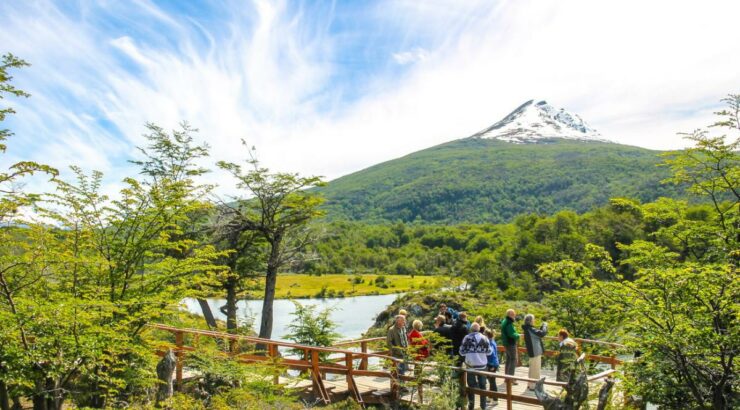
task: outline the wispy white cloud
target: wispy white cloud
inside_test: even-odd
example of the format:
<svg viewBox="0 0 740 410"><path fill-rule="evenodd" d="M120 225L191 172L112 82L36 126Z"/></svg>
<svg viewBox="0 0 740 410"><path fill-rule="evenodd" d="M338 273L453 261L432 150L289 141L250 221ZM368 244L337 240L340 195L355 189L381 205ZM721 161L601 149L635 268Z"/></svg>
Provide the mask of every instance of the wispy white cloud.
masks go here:
<svg viewBox="0 0 740 410"><path fill-rule="evenodd" d="M579 113L608 139L658 149L676 148L685 144L675 133L706 125L723 94L740 91L740 44L733 42L734 17L740 12L738 1L712 2L639 1L607 2L580 1L536 2L383 1L363 6L323 4L257 0L215 5L204 10L172 9L147 0L133 3L83 3L72 11L65 2L44 1L0 4L0 43L35 65L17 74L18 84L33 93L32 99L16 102L19 113L12 122L17 154L61 166L76 163L108 172L112 181L130 171L124 160L133 153L148 120L170 128L187 119L212 147L214 159L237 160L245 156L238 143L243 138L257 147L263 162L275 169L335 177L407 153L473 133L495 122L526 99L541 98Z"/></svg>
<svg viewBox="0 0 740 410"><path fill-rule="evenodd" d="M425 49L421 48L414 48L416 49L395 53L393 54L393 58L397 63L402 65L420 62L425 60L428 58L429 54Z"/></svg>

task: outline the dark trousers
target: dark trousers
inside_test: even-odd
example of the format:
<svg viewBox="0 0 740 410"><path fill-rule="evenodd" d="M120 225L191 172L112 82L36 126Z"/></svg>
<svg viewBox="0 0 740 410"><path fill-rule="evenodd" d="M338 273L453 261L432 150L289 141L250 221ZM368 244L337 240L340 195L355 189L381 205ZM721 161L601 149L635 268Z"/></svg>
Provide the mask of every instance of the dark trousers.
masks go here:
<svg viewBox="0 0 740 410"><path fill-rule="evenodd" d="M468 387L473 388L477 388L482 390L486 390L486 376L472 373L467 373L467 383ZM468 401L468 409L472 410L475 406L475 394L469 391L467 395ZM481 409L486 409L486 396L480 395L480 401ZM483 371L486 368L474 369Z"/></svg>
<svg viewBox="0 0 740 410"><path fill-rule="evenodd" d="M488 377L489 390L492 391L498 391L495 377ZM497 372L498 370L498 366L495 367L491 366L487 366L487 371L490 372ZM498 399L493 399L496 400Z"/></svg>
<svg viewBox="0 0 740 410"><path fill-rule="evenodd" d="M512 345L506 345L505 348L506 357L505 368L505 374L510 375L515 375L515 372L517 364L517 348L516 344Z"/></svg>

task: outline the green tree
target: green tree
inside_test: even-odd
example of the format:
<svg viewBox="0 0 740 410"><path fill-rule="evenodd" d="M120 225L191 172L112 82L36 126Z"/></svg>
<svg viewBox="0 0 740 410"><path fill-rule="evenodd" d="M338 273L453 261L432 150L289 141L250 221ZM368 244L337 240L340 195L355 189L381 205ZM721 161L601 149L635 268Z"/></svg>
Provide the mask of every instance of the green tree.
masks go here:
<svg viewBox="0 0 740 410"><path fill-rule="evenodd" d="M272 334L273 318L273 306L278 270L296 260L314 237L307 227L309 222L323 213L318 209L323 199L307 189L323 185L320 177L304 177L291 173L270 173L269 169L261 167L250 150L250 158L246 162L249 169L245 170L241 165L222 161L217 164L237 179L237 187L244 190L252 198L238 200L232 204L223 205L231 208L237 224L260 235L267 244L265 290L259 334L261 338L270 338Z"/></svg>
<svg viewBox="0 0 740 410"><path fill-rule="evenodd" d="M250 229L252 225L243 223L240 219L240 214L229 206L220 206L216 212L217 216L212 226L211 239L219 249L228 252L220 261L227 269L217 276L218 288L225 291L226 300L225 311L227 320L226 325L228 332L235 333L238 329L237 306L238 300L249 287L249 283L258 276L258 271L263 267L265 257L263 236Z"/></svg>
<svg viewBox="0 0 740 410"><path fill-rule="evenodd" d="M33 339L31 327L34 323L33 318L25 315L26 306L23 292L36 290L46 266L43 258L46 245L51 239L44 230L32 225L26 233L17 227L26 223L21 217L22 211L38 201L40 196L20 189L20 181L24 178L38 172L46 174L54 178L59 174L55 169L45 165L27 161L23 161L11 165L8 170L0 171L0 242L4 244L0 251L0 409L8 410L12 399L15 408L20 406L19 395L29 390L28 379L24 377L26 371L37 371L40 363L29 360L27 353L32 349ZM0 100L9 96L28 97L27 93L14 87L11 83L12 77L9 70L28 66L26 62L10 54L2 55L0 66ZM7 129L0 129L0 154L5 153L7 147L5 142L13 133ZM1 107L0 112L0 123L16 111L9 107ZM44 400L36 400L35 405L47 405ZM46 386L32 386L38 390Z"/></svg>
<svg viewBox="0 0 740 410"><path fill-rule="evenodd" d="M291 314L293 318L288 326L289 334L282 336L299 344L314 346L330 346L339 339L341 335L336 332L337 324L331 319L330 315L335 309L330 306L318 312L317 305L310 304L306 305L302 304L297 301L293 301L296 310ZM303 354L303 351L295 352L296 353Z"/></svg>
<svg viewBox="0 0 740 410"><path fill-rule="evenodd" d="M694 147L668 155L664 163L671 168L673 175L666 181L678 184L687 184L689 193L709 198L714 209L716 218L720 228L717 232L719 235L714 248L717 258L722 259L728 252L736 267L740 261L740 218L738 218L738 209L740 205L740 137L736 136L740 129L740 94L731 94L722 100L727 104L727 108L716 113L721 118L711 126L728 133L711 137L708 130L697 130L684 136L695 143Z"/></svg>
<svg viewBox="0 0 740 410"><path fill-rule="evenodd" d="M103 175L96 172L89 178L78 168L73 168L78 177L75 183L58 181L58 191L37 211L55 222L55 227L29 222L14 230L3 231L16 236L12 246L3 249L0 261L5 268L3 279L7 304L0 305L0 333L9 377L15 393L32 397L35 409L59 409L72 392L77 405L93 407L115 406L147 394L153 382L153 357L141 334L146 324L162 315L166 308L174 306L215 267L211 261L221 255L213 249L186 238L183 230L190 225L190 216L206 206L199 200L207 187L196 185L193 179L199 172L193 162L203 151L193 148L189 128L169 134L150 124L150 146L143 150L144 158L138 162L143 175L140 179L129 178L115 200L99 193Z"/></svg>
<svg viewBox="0 0 740 410"><path fill-rule="evenodd" d="M601 295L625 310L628 345L643 353L639 360L627 368L629 388L646 400L668 408L701 408L728 409L738 406L738 380L734 364L740 344L740 331L737 302L740 298L740 282L737 278L739 250L738 246L740 202L740 159L738 139L727 141L726 136L711 137L704 131L697 131L687 137L697 144L692 148L671 154L666 161L675 175L667 181L687 185L689 192L710 199L713 214L697 217L682 210L675 212L643 206L643 212L669 217L653 218L656 237L665 232L674 238L694 238L687 246L702 250L684 254L685 260L679 260L665 247L637 242L624 248L628 255L624 262L636 269L636 280L611 283L600 287ZM732 95L724 100L730 108L718 113L722 118L716 125L737 133L740 96Z"/></svg>
<svg viewBox="0 0 740 410"><path fill-rule="evenodd" d="M543 264L539 266L537 272L539 275L543 286L546 290L579 289L589 285L593 280L591 270L581 263L566 259L560 261Z"/></svg>

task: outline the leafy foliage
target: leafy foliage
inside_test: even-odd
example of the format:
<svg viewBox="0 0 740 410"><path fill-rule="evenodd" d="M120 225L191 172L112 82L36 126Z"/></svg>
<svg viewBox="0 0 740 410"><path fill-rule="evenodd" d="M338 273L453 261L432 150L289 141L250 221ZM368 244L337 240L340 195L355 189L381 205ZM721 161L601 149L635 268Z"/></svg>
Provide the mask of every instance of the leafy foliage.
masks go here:
<svg viewBox="0 0 740 410"><path fill-rule="evenodd" d="M313 238L313 233L305 228L311 220L323 214L318 208L323 201L321 197L307 190L324 184L319 177L302 177L296 174L286 173L270 173L269 169L261 167L250 150L250 159L245 162L250 170L244 170L242 165L222 161L217 164L238 180L237 187L254 198L237 200L234 204L223 204L231 216L229 220L232 227L231 232L250 232L261 237L268 248L266 259L265 290L259 336L265 338L271 338L273 319L272 311L278 270L294 261Z"/></svg>
<svg viewBox="0 0 740 410"><path fill-rule="evenodd" d="M335 322L331 320L330 315L334 309L329 307L317 312L317 305L310 304L305 305L293 300L296 310L292 313L293 319L288 326L289 334L282 336L299 344L314 346L330 346L339 339L341 335L335 331L338 326ZM302 354L302 351L294 353Z"/></svg>
<svg viewBox="0 0 740 410"><path fill-rule="evenodd" d="M143 151L144 157L139 163L144 177L126 179L118 198L112 200L100 193L102 174L95 172L90 178L78 168L73 168L77 175L76 183L57 181L58 189L37 213L54 222L54 226L15 217L1 233L8 245L0 250L2 300L0 306L1 360L7 369L0 378L10 389L12 396L30 396L38 406L45 402L58 409L74 391L75 404L94 407L114 406L146 394L153 381L152 350L142 341L141 332L146 324L160 316L169 307L174 305L200 281L208 278L207 272L218 268L211 262L220 255L212 248L183 237L192 222L189 216L208 206L199 199L209 188L194 184L192 163L205 151L191 146L192 138L188 127L171 135L152 125L147 137L152 145Z"/></svg>

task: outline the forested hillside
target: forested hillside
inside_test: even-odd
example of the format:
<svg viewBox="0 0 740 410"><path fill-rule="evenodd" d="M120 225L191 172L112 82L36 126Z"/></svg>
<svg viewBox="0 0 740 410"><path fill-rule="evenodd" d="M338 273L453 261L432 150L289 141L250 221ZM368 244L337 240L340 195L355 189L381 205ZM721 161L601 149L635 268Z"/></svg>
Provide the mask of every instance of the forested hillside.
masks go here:
<svg viewBox="0 0 740 410"><path fill-rule="evenodd" d="M454 141L414 153L331 181L320 190L326 198L327 217L334 220L391 221L421 221L429 223L497 223L510 221L517 215L531 213L551 214L567 208L581 213L606 204L612 197L627 197L646 202L662 197L680 197L680 189L659 182L670 175L666 168L657 166L661 161L660 152L606 142L545 139L536 143L520 144L476 138L468 138Z"/></svg>
<svg viewBox="0 0 740 410"><path fill-rule="evenodd" d="M692 247L667 236L659 230L678 223L707 224L712 210L710 205L690 205L685 201L662 198L654 202L643 204L628 199L614 198L608 205L580 215L570 211L562 211L552 215L521 215L508 224L465 224L449 226L400 223L381 225L352 222L335 222L319 226L323 233L320 240L312 246L317 257L306 261L296 267L298 271L313 274L342 273L372 273L451 276L467 280L471 286L482 286L508 300L538 300L552 288L543 278L539 267L547 263L565 260L588 263L594 246L604 249L619 272L627 277L632 277L634 272L627 260L635 251L631 246L636 243L648 243L652 246L664 246L683 259L692 256Z"/></svg>

